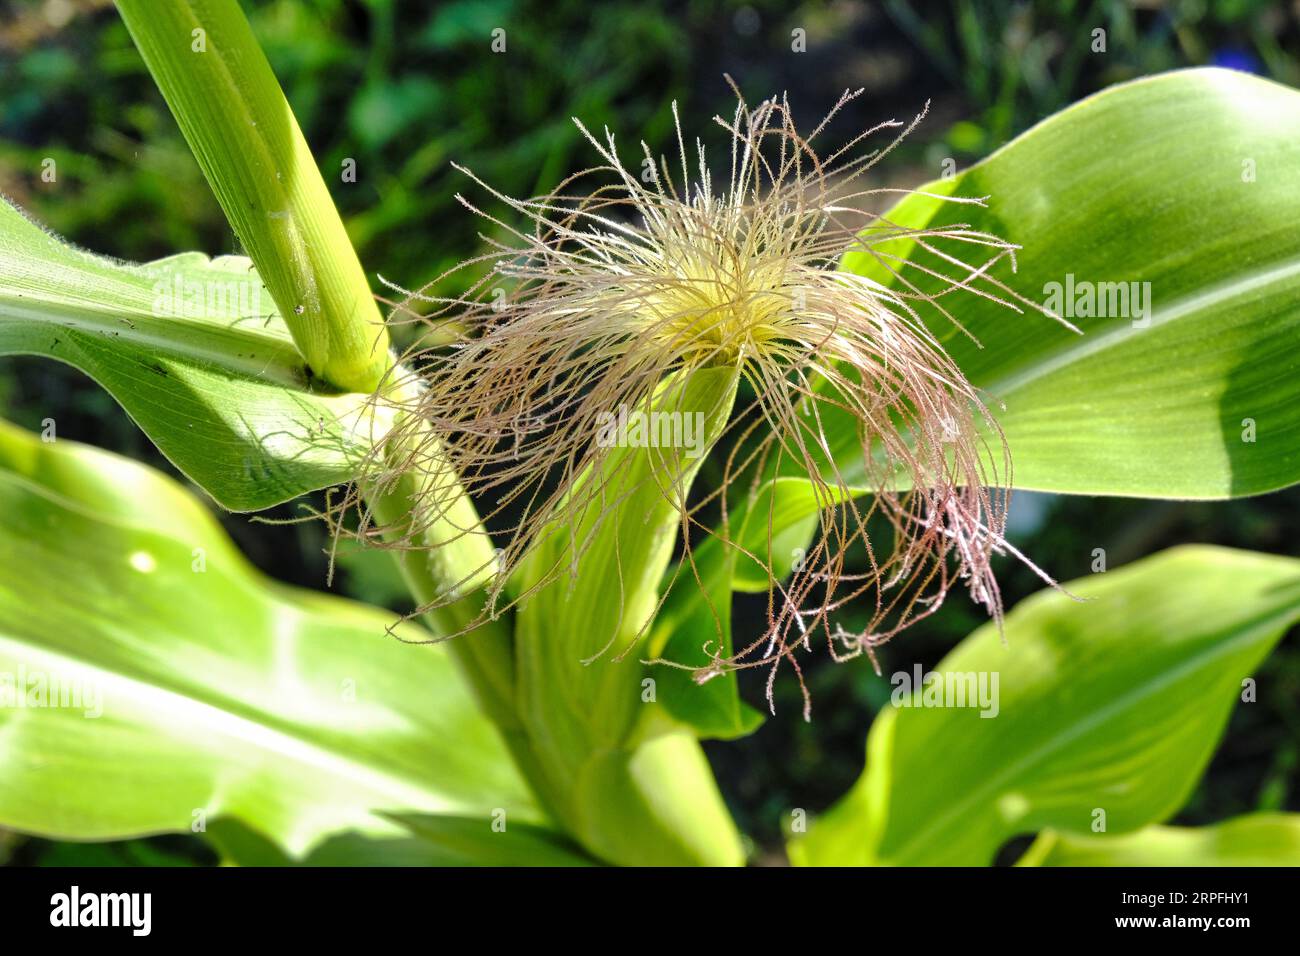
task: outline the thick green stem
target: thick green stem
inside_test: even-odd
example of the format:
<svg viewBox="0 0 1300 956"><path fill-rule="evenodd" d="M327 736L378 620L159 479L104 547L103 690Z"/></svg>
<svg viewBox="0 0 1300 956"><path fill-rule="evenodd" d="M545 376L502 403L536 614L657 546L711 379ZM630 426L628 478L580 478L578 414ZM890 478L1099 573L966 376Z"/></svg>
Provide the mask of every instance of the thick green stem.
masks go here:
<svg viewBox="0 0 1300 956"><path fill-rule="evenodd" d="M370 392L377 386L388 367L388 337L362 268L304 137L237 0L117 0L120 13L236 234L253 260L311 371L330 385L346 391Z"/></svg>

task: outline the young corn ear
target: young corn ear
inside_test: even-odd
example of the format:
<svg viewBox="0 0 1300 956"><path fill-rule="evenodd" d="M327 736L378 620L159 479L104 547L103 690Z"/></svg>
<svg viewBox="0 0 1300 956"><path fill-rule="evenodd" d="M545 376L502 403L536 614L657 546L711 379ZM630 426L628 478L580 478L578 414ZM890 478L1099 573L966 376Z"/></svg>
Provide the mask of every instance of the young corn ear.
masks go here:
<svg viewBox="0 0 1300 956"><path fill-rule="evenodd" d="M726 429L739 377L733 368L683 370L669 377L632 413L646 416L641 421L675 423L677 435L698 428L698 442L661 445L610 446L608 454L577 478L564 505L571 521L551 525L520 567L514 585L525 597L516 616L515 642L519 712L547 774L548 788L562 807L561 817L584 843L611 862L672 865L687 863L730 865L743 860L740 843L695 738L659 726L655 681L636 653L659 605L659 586L690 511L688 495L702 455Z"/></svg>
<svg viewBox="0 0 1300 956"><path fill-rule="evenodd" d="M1028 302L991 275L994 264L1014 257L1014 245L962 226L907 230L869 209L895 189L862 189L861 179L922 117L877 149L859 152L870 135L903 125L883 122L822 157L815 147L831 120L858 96L849 92L810 134L797 132L786 99L770 99L751 109L739 93L733 117L716 119L731 140L729 181L717 191L698 139L691 159L678 123L679 170L644 146L639 175L623 165L609 130L601 141L577 124L603 161L539 200L514 200L475 180L532 227L522 230L461 200L509 239L485 238L492 250L460 267L487 271L463 296L408 293L402 308L434 306L417 320L438 338L418 343L407 359L423 384L408 419L438 438L414 449L399 467L426 467L433 458L459 476L503 545L484 613L493 617L561 576L617 574L614 565L586 570L582 557L601 537L577 533L592 505L590 475L606 474L614 452L598 439L603 415L644 404L663 382L715 367L734 371L752 398L710 447L725 443L722 480L711 496L723 505L722 528L709 530L768 570L772 598L766 628L698 671L699 681L736 668L792 664L817 634L837 659L867 652L936 610L957 583L999 621L1003 607L990 560L1009 550L1004 535L1011 461L990 410L943 348L936 322L965 333L954 313L962 295L982 295L1018 312ZM729 538L727 516L733 485L755 502L762 479L794 474L811 483L821 507L817 534L804 562L784 581L788 562ZM845 254L869 255L893 277L889 286L836 268ZM867 627L848 634L832 618L851 599L874 609ZM947 283L943 294L924 294L912 280L915 269ZM696 523L684 498L665 498L683 528ZM596 646L612 647L620 634L601 631ZM865 552L865 566L850 566L849 555ZM980 199L935 196L942 201L981 203ZM432 513L449 504L434 496Z"/></svg>
<svg viewBox="0 0 1300 956"><path fill-rule="evenodd" d="M475 629L450 645L542 804L556 821L602 860L631 865L736 865L744 860L741 845L697 741L690 734L654 725L654 693L646 694L646 668L629 654L657 609L657 585L669 563L692 480L707 450L728 423L738 377L734 369L716 368L686 373L666 380L636 413L687 425L692 441L643 447L612 444L599 469L584 473L571 490L571 524L553 525L515 573L512 589L529 597L519 605L513 636L475 611L475 591L494 562L472 504L458 488L455 476L426 458L421 467L379 473L362 488L368 507L355 533L397 549L400 564L442 636ZM609 666L583 667L579 661L600 656L616 644L621 649ZM438 446L407 430L422 455Z"/></svg>

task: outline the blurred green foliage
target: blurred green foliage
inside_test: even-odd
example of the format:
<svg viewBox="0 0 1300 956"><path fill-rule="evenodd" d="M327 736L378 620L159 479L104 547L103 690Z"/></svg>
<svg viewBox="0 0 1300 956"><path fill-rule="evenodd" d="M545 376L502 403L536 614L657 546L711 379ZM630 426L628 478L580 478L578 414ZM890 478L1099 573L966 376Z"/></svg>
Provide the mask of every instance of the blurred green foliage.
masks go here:
<svg viewBox="0 0 1300 956"><path fill-rule="evenodd" d="M931 100L931 117L879 172L893 184L915 185L940 173L947 158L965 166L1060 108L1111 83L1165 69L1210 63L1249 70L1300 86L1300 21L1288 0L955 0L949 3L676 0L660 4L565 0L243 0L320 165L368 273L416 288L480 249L483 223L456 204L456 192L479 193L448 165L456 160L508 195L536 195L594 160L569 117L597 130L607 123L626 150L643 138L658 151L672 136L670 101L679 100L687 130L707 130L713 113L729 110L725 71L754 99L787 89L802 122L815 121L846 87L868 91L826 134L832 141L887 117L909 118ZM236 251L234 237L108 0L0 0L0 190L66 238L103 253L141 261L183 250ZM808 668L815 720L804 725L797 684L777 681L777 717L744 741L708 746L727 799L764 859L780 860L781 831L793 806L817 812L840 796L861 770L867 725L890 691L864 660L839 667L820 657ZM1088 573L1094 548L1105 548L1111 568L1178 542L1194 541L1295 554L1300 536L1300 493L1295 489L1258 499L1208 504L1020 495L1014 513L1016 543L1061 580ZM1177 822L1200 825L1254 810L1300 809L1300 651L1292 635L1264 666L1259 704L1239 707L1211 769ZM5 416L31 429L53 416L60 432L170 469L103 391L54 362L0 361L0 405ZM316 523L272 527L240 518L224 522L253 562L284 579L319 588L325 579L324 530ZM0 832L0 859L49 864L212 862L206 845L176 836L93 848L23 840ZM957 597L926 625L883 650L884 673L921 663L929 667L982 620ZM344 556L340 586L360 598L402 609L405 600L383 553ZM1008 561L1002 571L1008 605L1040 587L1027 569ZM735 626L762 619L763 598L741 596ZM762 674L747 672L747 697L762 707ZM492 30L505 29L506 53L491 52ZM344 160L356 160L356 183L342 181ZM793 51L795 29L806 30L806 53ZM1105 30L1105 52L1093 52L1097 29ZM48 158L56 165L54 182L41 178Z"/></svg>

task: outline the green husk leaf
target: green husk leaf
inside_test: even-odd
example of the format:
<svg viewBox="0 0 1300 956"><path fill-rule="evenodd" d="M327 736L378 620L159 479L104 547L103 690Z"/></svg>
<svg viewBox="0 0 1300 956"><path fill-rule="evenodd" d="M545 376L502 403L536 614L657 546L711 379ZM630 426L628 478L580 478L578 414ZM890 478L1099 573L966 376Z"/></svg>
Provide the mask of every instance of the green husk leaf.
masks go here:
<svg viewBox="0 0 1300 956"><path fill-rule="evenodd" d="M546 769L549 804L589 850L609 862L649 864L737 864L744 858L738 838L695 737L672 729L659 704L658 675L645 670L643 631L659 604L661 580L681 528L680 510L702 458L691 461L683 448L613 448L598 474L581 476L579 482L600 482L598 498L532 553L519 574L519 592L528 594L518 612L515 638L519 711ZM657 411L704 415L706 449L725 425L738 381L733 369L698 370L664 383L650 406ZM588 542L575 558L571 542Z"/></svg>

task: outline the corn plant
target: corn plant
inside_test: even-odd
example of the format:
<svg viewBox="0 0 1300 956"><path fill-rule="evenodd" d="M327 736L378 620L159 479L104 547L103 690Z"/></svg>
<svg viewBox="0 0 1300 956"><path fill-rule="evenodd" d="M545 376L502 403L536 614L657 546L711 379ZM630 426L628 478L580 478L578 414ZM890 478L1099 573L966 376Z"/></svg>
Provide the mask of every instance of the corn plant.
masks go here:
<svg viewBox="0 0 1300 956"><path fill-rule="evenodd" d="M0 204L0 353L50 357L78 368L109 392L179 471L221 509L248 514L319 491L336 543L389 549L419 611L411 617L276 583L251 568L195 493L157 471L45 431L0 430L0 663L6 675L0 825L60 839L100 840L163 832L200 832L232 863L738 865L748 856L699 743L742 738L768 719L816 719L803 668L812 654L871 659L950 600L971 600L990 617L930 674L895 681L895 699L872 724L861 781L819 820L790 807L788 856L797 865L988 865L1011 837L1038 835L1022 865L1300 862L1300 826L1290 814L1252 814L1204 831L1168 826L1203 772L1237 700L1255 700L1254 670L1300 615L1300 560L1210 547L1182 547L1081 581L1059 582L1006 540L1012 490L1208 500L1273 492L1300 481L1300 377L1296 355L1300 172L1291 158L1300 93L1241 73L1190 69L1115 87L1055 115L977 165L911 192L870 187L873 166L916 124L878 123L841 149L821 148L823 125L800 132L784 99L736 100L712 129L724 146L720 165L676 115L678 154L663 158L577 124L595 165L539 199L511 199L465 169L465 215L484 218L484 252L416 290L384 282L395 303L384 317L300 130L236 0L119 1L117 7L248 257L185 253L137 266L69 247L8 204ZM1043 592L1006 611L995 568L1021 561L1043 578ZM733 595L767 595L764 627L732 632ZM738 673L765 674L768 714L741 700ZM775 711L773 685L787 679L804 689L804 713ZM869 106L849 92L830 114L856 114Z"/></svg>

